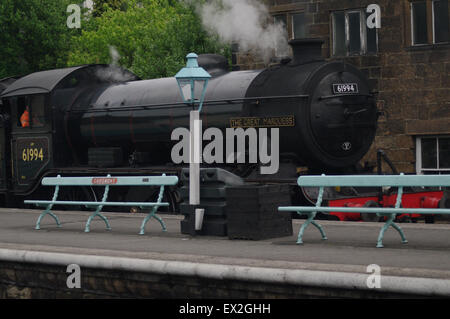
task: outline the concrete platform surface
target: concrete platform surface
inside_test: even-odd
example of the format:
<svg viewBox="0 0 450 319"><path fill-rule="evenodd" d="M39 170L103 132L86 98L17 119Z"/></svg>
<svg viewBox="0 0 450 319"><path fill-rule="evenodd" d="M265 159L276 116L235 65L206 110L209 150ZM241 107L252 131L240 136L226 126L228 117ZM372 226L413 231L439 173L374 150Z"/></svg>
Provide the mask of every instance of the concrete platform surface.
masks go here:
<svg viewBox="0 0 450 319"><path fill-rule="evenodd" d="M189 262L211 264L290 269L297 269L359 273L367 274L367 266L371 264L379 264L383 275L450 279L450 224L400 224L404 230L409 243L402 245L398 233L392 229L387 230L384 241L385 248L375 248L376 242L382 223L343 222L321 221L329 239L323 242L317 230L311 227L305 232L304 245L296 245L296 237L303 220L293 220L293 236L258 241L246 240L231 240L226 237L190 236L179 233L182 216L162 215L169 231L163 232L158 222L154 220L148 222L145 235L138 235L140 225L145 215L139 214L105 213L111 223L112 231L107 231L103 221L97 219L91 224L91 233L84 233L84 227L90 212L56 212L63 226L58 229L51 216L46 216L41 225L41 230L34 229L40 210L25 210L0 208L0 248L7 249L61 253Z"/></svg>

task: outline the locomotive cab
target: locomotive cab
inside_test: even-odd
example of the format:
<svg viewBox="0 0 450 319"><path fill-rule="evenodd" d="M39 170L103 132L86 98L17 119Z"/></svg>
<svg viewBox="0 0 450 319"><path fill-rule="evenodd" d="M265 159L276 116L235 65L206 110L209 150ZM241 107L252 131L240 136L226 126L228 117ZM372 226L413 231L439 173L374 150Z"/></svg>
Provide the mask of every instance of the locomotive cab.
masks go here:
<svg viewBox="0 0 450 319"><path fill-rule="evenodd" d="M5 158L2 162L10 163L10 169L3 171L2 178L5 182L9 180L11 188L15 191L27 190L32 183L38 178L40 173L50 165L52 159L50 153L52 138L51 110L48 103L49 99L48 94L27 94L5 97L3 99L5 107L4 117L8 119L3 123L10 145L6 145L8 140L5 140L5 148L10 148L10 153L7 154L9 158Z"/></svg>
<svg viewBox="0 0 450 319"><path fill-rule="evenodd" d="M8 141L10 140L10 109L8 103L3 103L2 99L0 99L0 162L0 192L6 192L8 189L8 180L7 175L10 171L9 166L10 162L6 160L10 158L10 149L8 145ZM13 83L16 81L17 77L8 77L10 78L0 79L0 94Z"/></svg>
<svg viewBox="0 0 450 319"><path fill-rule="evenodd" d="M2 163L11 163L8 171L5 166L0 173L0 180L2 184L3 192L11 191L16 194L25 195L30 194L38 185L44 174L51 174L55 168L72 164L71 152L64 127L65 114L70 106L70 101L83 92L83 88L104 83L115 82L111 78L112 74L99 72L107 69L106 65L87 65L76 67L38 72L23 77L13 83L4 90L0 96L3 103L3 134L0 138L0 142L3 141ZM126 70L125 74L127 80L138 78ZM5 151L10 148L10 153Z"/></svg>

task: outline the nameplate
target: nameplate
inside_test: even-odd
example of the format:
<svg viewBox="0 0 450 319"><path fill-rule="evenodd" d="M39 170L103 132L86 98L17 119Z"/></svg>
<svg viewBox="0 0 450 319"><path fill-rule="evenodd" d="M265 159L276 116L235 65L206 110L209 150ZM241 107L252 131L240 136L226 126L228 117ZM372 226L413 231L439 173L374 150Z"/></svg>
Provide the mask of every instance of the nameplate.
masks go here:
<svg viewBox="0 0 450 319"><path fill-rule="evenodd" d="M288 115L290 116L268 117L253 117L231 118L230 121L230 128L248 128L271 127L295 127L295 115Z"/></svg>
<svg viewBox="0 0 450 319"><path fill-rule="evenodd" d="M97 185L112 185L117 184L118 180L117 178L93 178L92 180L92 184Z"/></svg>

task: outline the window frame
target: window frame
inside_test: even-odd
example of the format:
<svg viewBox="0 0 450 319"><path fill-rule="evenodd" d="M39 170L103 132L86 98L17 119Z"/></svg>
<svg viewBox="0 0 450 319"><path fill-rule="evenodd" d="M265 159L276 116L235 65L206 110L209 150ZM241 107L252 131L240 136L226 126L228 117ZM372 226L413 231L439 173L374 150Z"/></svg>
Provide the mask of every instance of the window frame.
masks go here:
<svg viewBox="0 0 450 319"><path fill-rule="evenodd" d="M410 31L411 45L414 46L419 46L428 45L429 43L429 31L430 33L429 24L429 18L428 14L429 8L427 1L427 0L418 0L414 1L410 1L409 7L410 21ZM427 20L427 26L426 24L427 30L427 42L425 43L415 43L414 28L414 23L413 4L416 3L420 3L425 3L426 12Z"/></svg>
<svg viewBox="0 0 450 319"><path fill-rule="evenodd" d="M433 0L431 1L432 19L432 30L433 44L440 44L449 43L450 41L450 12L447 12L449 21L448 24L449 39L447 41L441 42L436 42L436 34L435 15L435 8L434 3L438 1L439 0ZM446 4L449 6L449 3ZM448 0L447 1L448 3Z"/></svg>
<svg viewBox="0 0 450 319"><path fill-rule="evenodd" d="M308 26L306 22L306 15L305 11L298 11L296 12L289 12L288 15L290 19L290 28L291 36L289 39L289 40L298 39L302 39L307 38L308 31L307 28ZM303 15L303 17L305 24L305 37L301 38L295 38L295 34L294 15L299 15L299 14Z"/></svg>
<svg viewBox="0 0 450 319"><path fill-rule="evenodd" d="M284 15L286 17L286 21L287 25L286 26L285 25L288 36L288 42L289 40L298 39L303 39L301 38L295 38L294 35L294 30L293 15L300 14L304 14L306 17L306 11L304 10L296 10L292 11L285 11L279 12L281 11L275 11L271 13L272 19L272 20L275 24L275 17ZM308 30L306 30L306 34L305 38L309 37L308 36Z"/></svg>
<svg viewBox="0 0 450 319"><path fill-rule="evenodd" d="M407 11L407 19L409 19L409 23L405 23L409 28L406 33L407 37L407 45L414 47L419 47L424 46L450 44L450 36L447 41L441 42L436 42L435 14L434 3L439 0L405 0L407 4L406 13ZM414 26L413 3L416 2L425 2L426 6L427 25L427 43L414 44ZM449 23L448 27L450 32L450 22ZM450 19L450 12L448 12L449 18Z"/></svg>
<svg viewBox="0 0 450 319"><path fill-rule="evenodd" d="M436 43L436 34L435 17L435 10L434 6L435 0L433 0L432 3L431 7L432 13L432 37L433 39L432 43L435 44L444 43L446 42L442 42Z"/></svg>
<svg viewBox="0 0 450 319"><path fill-rule="evenodd" d="M51 125L50 118L51 110L48 104L49 98L47 93L42 93L38 94L34 94L26 95L14 96L8 99L11 106L11 127L13 132L26 132L29 130L46 130L50 129ZM25 109L25 104L30 107L30 126L26 127L22 127L20 122L20 118ZM42 103L37 107L41 107L40 114L38 119L40 123L36 123L34 119L33 109L36 107L33 100L38 98L42 98ZM19 104L19 99L23 99L23 103L21 102L24 106L23 109Z"/></svg>
<svg viewBox="0 0 450 319"><path fill-rule="evenodd" d="M440 174L444 172L450 174L450 168L440 168L439 157L439 139L446 138L450 139L450 135L426 135L422 136L416 136L416 174L420 175L424 175L425 172L431 172L436 174ZM422 157L422 139L436 139L436 164L437 168L423 168L422 165L423 162Z"/></svg>
<svg viewBox="0 0 450 319"><path fill-rule="evenodd" d="M334 57L341 57L364 56L374 56L378 54L379 40L378 30L376 30L376 36L375 40L376 44L376 52L368 52L368 38L367 27L366 23L367 19L366 10L364 9L348 9L346 10L337 10L330 13L331 15L330 22L331 20L331 34L330 38L332 42L331 49L331 55ZM336 39L335 26L335 13L339 12L344 13L345 23L345 47L346 55L336 54L335 48L336 50L335 44L337 43ZM350 42L350 29L349 14L352 13L359 13L359 19L360 49L358 53L351 53L349 48Z"/></svg>

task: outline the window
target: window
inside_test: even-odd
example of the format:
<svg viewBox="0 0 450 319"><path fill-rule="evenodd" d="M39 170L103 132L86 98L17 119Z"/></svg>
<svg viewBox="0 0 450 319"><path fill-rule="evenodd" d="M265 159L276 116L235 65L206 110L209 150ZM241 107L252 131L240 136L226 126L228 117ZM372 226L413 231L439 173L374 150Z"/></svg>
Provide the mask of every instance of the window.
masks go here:
<svg viewBox="0 0 450 319"><path fill-rule="evenodd" d="M306 31L306 24L305 15L302 11L302 13L296 13L292 14L292 35L293 39L299 39L304 38L307 36Z"/></svg>
<svg viewBox="0 0 450 319"><path fill-rule="evenodd" d="M276 23L281 23L285 26L287 31L288 39L300 39L308 37L308 32L307 27L308 25L307 18L304 12L296 12L292 13L279 14L273 15L274 21Z"/></svg>
<svg viewBox="0 0 450 319"><path fill-rule="evenodd" d="M18 97L17 100L17 126L20 127L25 127L30 126L25 123L26 122L22 123L21 118L23 119L27 106L28 104L29 106L29 101L28 97Z"/></svg>
<svg viewBox="0 0 450 319"><path fill-rule="evenodd" d="M285 14L278 14L280 15L275 15L273 16L275 24L276 23L280 23L284 25L286 28L287 24L287 15Z"/></svg>
<svg viewBox="0 0 450 319"><path fill-rule="evenodd" d="M450 136L443 136L441 137L418 137L416 140L416 168L417 174L450 174Z"/></svg>
<svg viewBox="0 0 450 319"><path fill-rule="evenodd" d="M427 0L423 1L413 1L410 3L411 27L411 41L412 45L420 45L445 43L450 41L449 34L449 23L448 0Z"/></svg>
<svg viewBox="0 0 450 319"><path fill-rule="evenodd" d="M441 43L450 41L449 34L449 19L448 0L442 0L438 1L433 1L433 43Z"/></svg>
<svg viewBox="0 0 450 319"><path fill-rule="evenodd" d="M43 127L45 122L44 104L45 100L45 95L35 95L33 96L29 96L19 97L17 100L17 127Z"/></svg>
<svg viewBox="0 0 450 319"><path fill-rule="evenodd" d="M338 12L333 14L333 55L337 55L341 56L346 55L347 51L346 36L346 17L344 12Z"/></svg>
<svg viewBox="0 0 450 319"><path fill-rule="evenodd" d="M375 54L378 52L377 35L376 29L368 29L366 22L369 15L365 10L361 9L362 10L355 10L341 11L332 13L333 49L333 56L343 56L360 55Z"/></svg>
<svg viewBox="0 0 450 319"><path fill-rule="evenodd" d="M43 95L35 95L31 97L31 104L32 110L31 114L32 124L33 127L40 127L44 126L45 120L44 108L45 106L45 96Z"/></svg>
<svg viewBox="0 0 450 319"><path fill-rule="evenodd" d="M426 2L424 1L422 2L415 2L411 4L412 28L412 37L414 45L423 44L428 44L427 33L428 33L427 26L427 17Z"/></svg>

